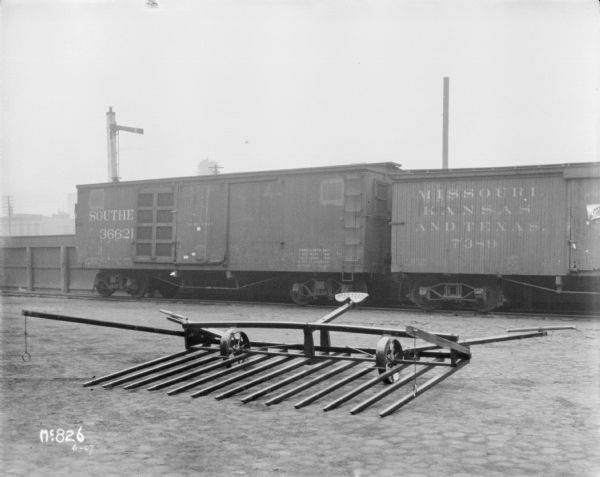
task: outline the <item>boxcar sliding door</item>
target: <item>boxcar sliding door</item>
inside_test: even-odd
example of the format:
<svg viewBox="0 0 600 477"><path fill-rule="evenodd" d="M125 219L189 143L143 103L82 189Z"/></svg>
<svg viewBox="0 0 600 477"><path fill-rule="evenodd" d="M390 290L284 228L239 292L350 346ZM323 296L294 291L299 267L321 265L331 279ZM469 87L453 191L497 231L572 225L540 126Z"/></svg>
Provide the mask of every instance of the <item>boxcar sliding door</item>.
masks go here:
<svg viewBox="0 0 600 477"><path fill-rule="evenodd" d="M221 264L226 260L227 246L227 185L222 182L188 182L180 183L178 188L177 227L176 235L177 239L176 261L182 264L205 265L216 265Z"/></svg>
<svg viewBox="0 0 600 477"><path fill-rule="evenodd" d="M585 178L574 178L569 180L570 210L570 267L572 271L583 272L600 271L600 177L590 177Z"/></svg>

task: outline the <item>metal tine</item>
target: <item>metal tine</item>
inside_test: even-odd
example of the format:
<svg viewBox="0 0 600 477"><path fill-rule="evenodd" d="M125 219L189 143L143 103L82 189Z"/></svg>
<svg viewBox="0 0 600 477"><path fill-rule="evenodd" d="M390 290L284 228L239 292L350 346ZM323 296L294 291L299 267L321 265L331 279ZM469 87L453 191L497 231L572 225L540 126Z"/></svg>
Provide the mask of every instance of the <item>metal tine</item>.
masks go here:
<svg viewBox="0 0 600 477"><path fill-rule="evenodd" d="M233 373L250 366L272 358L271 356L265 355L254 359L239 363L235 366L222 370L186 384L170 390L167 394L172 395L177 394L193 387L200 385L217 378ZM204 369L197 371L191 372L181 376L174 378L163 383L159 383L147 389L149 390L155 390L164 388L170 386L179 382L187 380L200 374L204 373Z"/></svg>
<svg viewBox="0 0 600 477"><path fill-rule="evenodd" d="M364 375L369 373L378 368L375 367L368 367L361 369L350 375L328 386L296 403L294 407L298 409L310 404L315 401L326 395L347 384L359 378Z"/></svg>
<svg viewBox="0 0 600 477"><path fill-rule="evenodd" d="M107 381L114 379L129 373L173 359L188 354L193 353L199 351L197 350L191 349L169 355L168 355L127 368L120 371L116 372L88 381L83 384L84 387L91 386Z"/></svg>
<svg viewBox="0 0 600 477"><path fill-rule="evenodd" d="M310 380L303 383L268 400L265 404L268 405L276 404L296 394L325 380L350 368L359 364L359 362L354 361L352 362L348 362Z"/></svg>
<svg viewBox="0 0 600 477"><path fill-rule="evenodd" d="M362 385L352 390L326 405L323 409L324 411L328 411L337 407L341 404L347 401L386 378L401 371L410 365L406 364L391 369L387 371L368 381Z"/></svg>
<svg viewBox="0 0 600 477"><path fill-rule="evenodd" d="M328 360L317 364L275 383L272 384L253 393L242 398L241 401L245 403L255 399L287 385L297 380L314 373L335 363L335 360ZM338 355L342 353L337 353Z"/></svg>
<svg viewBox="0 0 600 477"><path fill-rule="evenodd" d="M128 375L130 376L125 376L119 379L103 384L103 387L113 387L154 373L162 371L174 366L201 358L196 364L201 364L216 360L220 358L220 355L216 354L217 350L201 354L192 356L191 355L180 358L174 361L163 364Z"/></svg>
<svg viewBox="0 0 600 477"><path fill-rule="evenodd" d="M226 366L241 360L247 357L248 353L243 353L206 366L201 365L205 363L190 363L173 368L159 374L153 375L139 381L134 382L125 386L124 389L132 389L184 372L202 366L201 368L196 370L196 372L208 372L221 367Z"/></svg>
<svg viewBox="0 0 600 477"><path fill-rule="evenodd" d="M256 368L247 371L243 373L199 390L191 395L192 398L207 395L213 391L234 383L237 381L261 372L288 361L295 358L290 356L279 359L272 359L266 363Z"/></svg>
<svg viewBox="0 0 600 477"><path fill-rule="evenodd" d="M357 414L371 405L380 400L397 389L405 385L411 381L431 370L435 368L435 366L427 366L399 380L388 385L381 391L355 406L350 412L352 414Z"/></svg>
<svg viewBox="0 0 600 477"><path fill-rule="evenodd" d="M431 379L416 389L416 392L407 395L381 412L379 414L381 418L391 414L431 388L459 370L470 362L468 359L458 360L456 367L451 368L447 371Z"/></svg>
<svg viewBox="0 0 600 477"><path fill-rule="evenodd" d="M258 377L253 380L235 387L220 394L214 397L218 400L226 398L262 383L300 367L310 362L310 358L297 360L296 362L275 370L262 376Z"/></svg>

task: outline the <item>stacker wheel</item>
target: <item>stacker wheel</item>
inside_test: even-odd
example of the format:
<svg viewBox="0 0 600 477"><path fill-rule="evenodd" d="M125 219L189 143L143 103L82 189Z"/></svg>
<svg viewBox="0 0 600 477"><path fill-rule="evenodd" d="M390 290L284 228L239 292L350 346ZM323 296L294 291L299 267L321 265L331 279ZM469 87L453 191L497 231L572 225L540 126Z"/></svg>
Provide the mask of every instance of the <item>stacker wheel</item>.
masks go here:
<svg viewBox="0 0 600 477"><path fill-rule="evenodd" d="M402 348L400 342L394 338L383 336L378 342L376 346L376 353L375 362L380 375L392 369L395 365L395 361L403 358ZM384 383L389 384L397 381L399 377L399 373L395 373L383 379Z"/></svg>
<svg viewBox="0 0 600 477"><path fill-rule="evenodd" d="M249 348L250 342L246 333L233 329L229 329L222 335L220 342L220 352L223 357L228 357L242 353Z"/></svg>

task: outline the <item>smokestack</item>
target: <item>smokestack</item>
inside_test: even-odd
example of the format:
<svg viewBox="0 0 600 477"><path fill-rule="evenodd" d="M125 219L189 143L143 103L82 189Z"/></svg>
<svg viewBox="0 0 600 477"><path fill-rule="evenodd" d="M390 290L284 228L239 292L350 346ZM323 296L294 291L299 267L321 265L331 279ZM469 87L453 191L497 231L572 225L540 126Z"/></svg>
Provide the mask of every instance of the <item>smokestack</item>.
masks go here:
<svg viewBox="0 0 600 477"><path fill-rule="evenodd" d="M443 80L443 160L442 169L448 169L448 151L449 129L449 77L444 77Z"/></svg>
<svg viewBox="0 0 600 477"><path fill-rule="evenodd" d="M108 149L108 177L111 182L119 182L118 171L117 145L116 128L116 123L115 114L111 106L107 113L107 127Z"/></svg>

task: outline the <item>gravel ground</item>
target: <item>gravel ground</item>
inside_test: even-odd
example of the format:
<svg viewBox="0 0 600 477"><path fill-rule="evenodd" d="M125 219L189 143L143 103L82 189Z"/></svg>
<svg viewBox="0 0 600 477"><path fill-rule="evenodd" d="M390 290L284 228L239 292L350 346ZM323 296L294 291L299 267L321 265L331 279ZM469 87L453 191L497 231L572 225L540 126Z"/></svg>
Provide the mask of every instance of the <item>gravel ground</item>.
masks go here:
<svg viewBox="0 0 600 477"><path fill-rule="evenodd" d="M81 385L94 376L104 375L163 355L183 350L182 338L28 318L29 363L20 359L24 349L24 320L20 312L25 309L174 329L178 326L165 320L157 309L168 307L195 320L248 319L314 321L329 310L315 308L298 308L280 305L161 303L151 300L120 302L2 296L2 455L2 475L90 475L373 476L377 475L446 476L542 475L547 476L599 476L600 468L600 319L570 320L544 317L466 316L413 312L352 310L336 321L340 323L401 327L409 325L433 331L459 334L462 339L503 334L506 328L576 325L576 330L550 332L547 337L472 347L472 363L388 418L380 418L377 412L407 393L399 391L355 417L347 411L364 396L326 414L320 409L330 398L296 411L292 405L309 392L275 406L264 406L264 399L244 405L236 397L219 401L210 396L193 399L187 394L168 396L162 391L86 388ZM250 339L299 342L298 331L250 331ZM374 347L378 338L365 336L333 337L334 343ZM55 430L54 441L40 442L40 430ZM74 442L62 442L69 436Z"/></svg>

